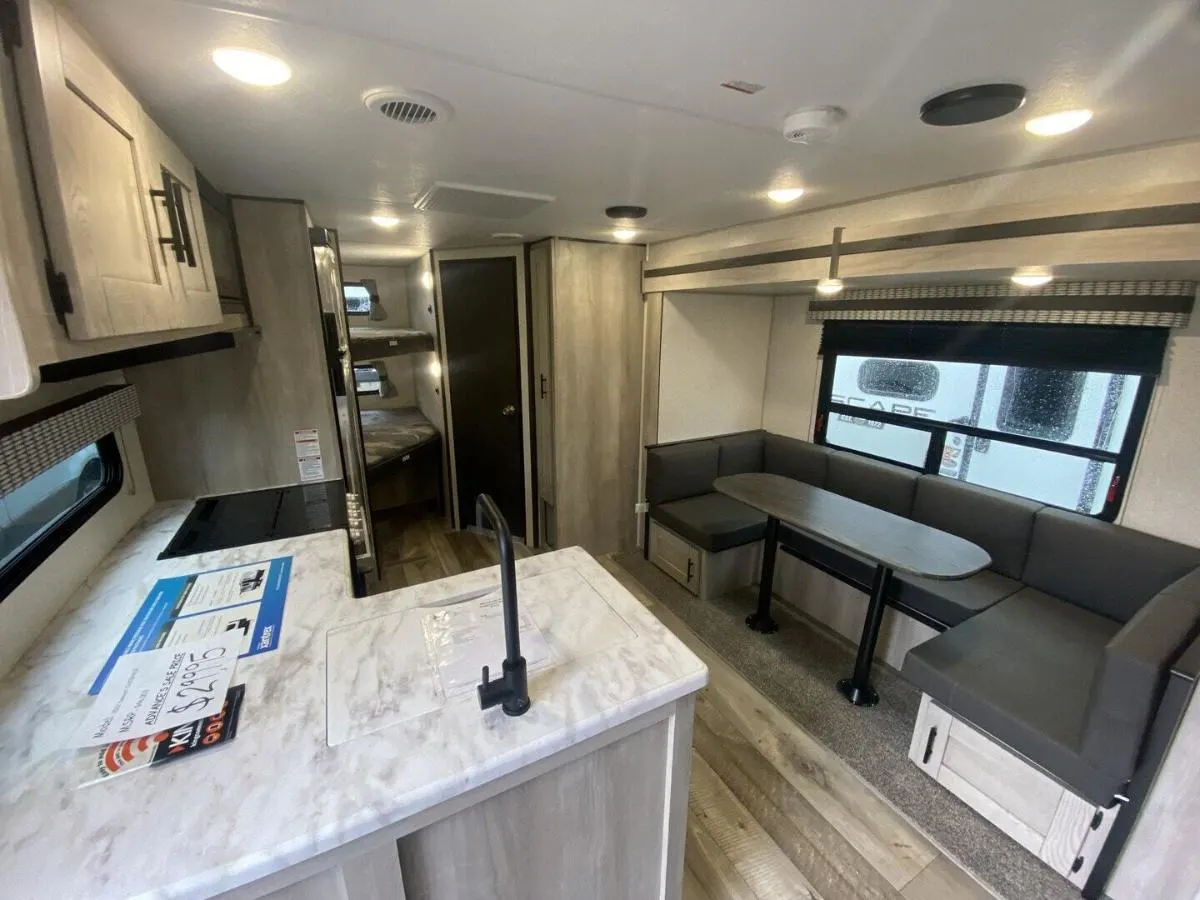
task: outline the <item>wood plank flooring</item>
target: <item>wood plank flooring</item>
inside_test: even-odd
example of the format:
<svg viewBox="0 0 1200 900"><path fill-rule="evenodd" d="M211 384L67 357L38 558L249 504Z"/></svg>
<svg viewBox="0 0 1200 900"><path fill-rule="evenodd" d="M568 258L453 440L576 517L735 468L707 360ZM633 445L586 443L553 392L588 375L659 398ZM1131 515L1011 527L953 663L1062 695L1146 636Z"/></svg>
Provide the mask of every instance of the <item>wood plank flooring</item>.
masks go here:
<svg viewBox="0 0 1200 900"><path fill-rule="evenodd" d="M861 780L848 766L759 693L610 557L601 563L709 666L710 683L697 702L685 861L684 900L992 900L993 896ZM496 564L496 543L486 536L468 532L448 532L442 519L402 513L375 521L385 591ZM531 555L530 549L518 544L517 557Z"/></svg>

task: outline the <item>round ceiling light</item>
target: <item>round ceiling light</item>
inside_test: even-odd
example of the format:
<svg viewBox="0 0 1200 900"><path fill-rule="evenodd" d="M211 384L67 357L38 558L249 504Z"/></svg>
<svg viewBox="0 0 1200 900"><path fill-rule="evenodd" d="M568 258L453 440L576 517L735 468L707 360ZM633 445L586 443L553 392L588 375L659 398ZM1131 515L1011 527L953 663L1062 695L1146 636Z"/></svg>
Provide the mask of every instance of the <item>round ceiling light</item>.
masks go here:
<svg viewBox="0 0 1200 900"><path fill-rule="evenodd" d="M371 216L371 221L378 227L386 229L391 229L397 227L401 221L399 217L387 214L378 214Z"/></svg>
<svg viewBox="0 0 1200 900"><path fill-rule="evenodd" d="M777 204L788 204L800 199L806 191L802 188L781 188L768 191L767 195L768 199Z"/></svg>
<svg viewBox="0 0 1200 900"><path fill-rule="evenodd" d="M647 208L643 206L633 205L614 205L605 209L606 216L612 219L639 219L644 218L647 214Z"/></svg>
<svg viewBox="0 0 1200 900"><path fill-rule="evenodd" d="M493 240L514 240L518 241L523 239L523 234L512 232L499 232L490 234Z"/></svg>
<svg viewBox="0 0 1200 900"><path fill-rule="evenodd" d="M277 86L286 82L291 78L292 72L290 66L282 60L260 51L242 48L225 47L216 49L212 55L213 63L223 71L234 78L251 85L265 87Z"/></svg>
<svg viewBox="0 0 1200 900"><path fill-rule="evenodd" d="M1020 108L1025 102L1026 90L1023 86L1015 84L985 84L950 91L937 96L923 104L920 115L922 121L933 126L959 126L980 123L1004 116Z"/></svg>
<svg viewBox="0 0 1200 900"><path fill-rule="evenodd" d="M612 235L615 240L623 242L629 242L636 238L638 233L636 230L629 228L618 228L613 230Z"/></svg>
<svg viewBox="0 0 1200 900"><path fill-rule="evenodd" d="M1026 131L1040 137L1056 136L1068 133L1077 129L1088 123L1093 117L1092 111L1087 109L1074 109L1046 115L1030 119L1025 126Z"/></svg>
<svg viewBox="0 0 1200 900"><path fill-rule="evenodd" d="M1053 274L1048 268L1028 267L1019 270L1011 276L1011 280L1015 285L1025 288L1035 288L1045 286L1053 280Z"/></svg>

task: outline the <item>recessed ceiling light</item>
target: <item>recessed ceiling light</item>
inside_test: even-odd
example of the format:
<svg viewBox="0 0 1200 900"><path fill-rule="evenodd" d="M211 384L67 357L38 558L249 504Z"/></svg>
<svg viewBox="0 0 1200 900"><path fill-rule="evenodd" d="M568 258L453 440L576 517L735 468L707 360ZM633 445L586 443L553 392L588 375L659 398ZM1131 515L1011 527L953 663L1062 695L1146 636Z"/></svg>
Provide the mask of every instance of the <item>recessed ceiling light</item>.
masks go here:
<svg viewBox="0 0 1200 900"><path fill-rule="evenodd" d="M512 232L498 232L492 234L491 238L495 240L521 240L524 234Z"/></svg>
<svg viewBox="0 0 1200 900"><path fill-rule="evenodd" d="M1045 137L1065 134L1075 130L1088 123L1093 117L1093 111L1086 109L1074 109L1046 115L1031 119L1026 123L1025 127L1028 132L1037 136Z"/></svg>
<svg viewBox="0 0 1200 900"><path fill-rule="evenodd" d="M1053 281L1053 275L1050 270L1043 268L1025 268L1019 270L1011 276L1012 282L1018 286L1028 288L1041 287Z"/></svg>
<svg viewBox="0 0 1200 900"><path fill-rule="evenodd" d="M824 278L819 281L816 287L817 293L826 297L835 296L844 290L844 282L839 278Z"/></svg>
<svg viewBox="0 0 1200 900"><path fill-rule="evenodd" d="M619 241L626 242L631 241L636 238L638 233L636 230L629 228L615 228L612 233L613 238Z"/></svg>
<svg viewBox="0 0 1200 900"><path fill-rule="evenodd" d="M648 211L646 207L637 205L616 205L606 208L605 212L607 217L620 220L629 219L640 219L645 217Z"/></svg>
<svg viewBox="0 0 1200 900"><path fill-rule="evenodd" d="M784 188L782 189L775 189L768 191L767 195L770 200L778 204L786 204L791 203L801 198L806 191L802 188Z"/></svg>
<svg viewBox="0 0 1200 900"><path fill-rule="evenodd" d="M225 47L215 50L212 55L213 62L223 71L236 79L248 84L265 87L280 85L288 81L293 73L290 66L282 60L268 54L249 49Z"/></svg>
<svg viewBox="0 0 1200 900"><path fill-rule="evenodd" d="M378 227L386 229L391 229L397 227L400 223L400 218L392 215L381 214L371 216L371 221Z"/></svg>

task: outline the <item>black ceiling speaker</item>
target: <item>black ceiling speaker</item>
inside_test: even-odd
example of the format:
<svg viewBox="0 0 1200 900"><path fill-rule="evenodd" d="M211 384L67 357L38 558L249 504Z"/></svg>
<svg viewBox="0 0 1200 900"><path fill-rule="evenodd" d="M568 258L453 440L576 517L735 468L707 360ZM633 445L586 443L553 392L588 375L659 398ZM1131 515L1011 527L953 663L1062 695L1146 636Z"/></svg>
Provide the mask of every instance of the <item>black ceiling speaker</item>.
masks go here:
<svg viewBox="0 0 1200 900"><path fill-rule="evenodd" d="M985 84L950 91L930 99L922 106L920 116L926 124L937 126L960 126L988 121L1008 114L1020 108L1025 102L1026 90L1023 86L1015 84Z"/></svg>
<svg viewBox="0 0 1200 900"><path fill-rule="evenodd" d="M647 214L647 208L642 206L630 205L616 205L608 207L605 211L607 216L612 219L639 219L644 218Z"/></svg>

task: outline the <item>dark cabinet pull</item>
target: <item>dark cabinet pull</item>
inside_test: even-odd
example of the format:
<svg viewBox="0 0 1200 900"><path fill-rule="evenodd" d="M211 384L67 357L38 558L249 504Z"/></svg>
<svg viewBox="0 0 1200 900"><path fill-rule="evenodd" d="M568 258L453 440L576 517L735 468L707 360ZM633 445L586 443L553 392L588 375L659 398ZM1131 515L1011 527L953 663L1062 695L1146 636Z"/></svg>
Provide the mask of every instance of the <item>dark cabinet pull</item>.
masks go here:
<svg viewBox="0 0 1200 900"><path fill-rule="evenodd" d="M170 230L170 237L159 237L159 244L171 246L177 262L183 263L186 259L180 234L178 200L171 175L164 168L162 172L163 188L151 190L151 196L162 200L166 209Z"/></svg>
<svg viewBox="0 0 1200 900"><path fill-rule="evenodd" d="M937 727L935 726L930 729L923 757L923 764L927 765L930 761L932 757L937 733Z"/></svg>
<svg viewBox="0 0 1200 900"><path fill-rule="evenodd" d="M694 560L690 557L687 562L686 575L686 581L690 583L693 577Z"/></svg>
<svg viewBox="0 0 1200 900"><path fill-rule="evenodd" d="M543 374L539 376L540 380L540 398L544 400L547 396L547 377Z"/></svg>
<svg viewBox="0 0 1200 900"><path fill-rule="evenodd" d="M182 245L183 257L180 261L185 261L189 267L196 268L197 266L190 229L187 217L187 206L185 200L183 183L176 179L172 179L172 186L175 199L176 214L179 225L180 238Z"/></svg>

